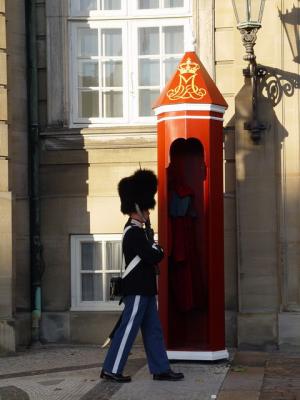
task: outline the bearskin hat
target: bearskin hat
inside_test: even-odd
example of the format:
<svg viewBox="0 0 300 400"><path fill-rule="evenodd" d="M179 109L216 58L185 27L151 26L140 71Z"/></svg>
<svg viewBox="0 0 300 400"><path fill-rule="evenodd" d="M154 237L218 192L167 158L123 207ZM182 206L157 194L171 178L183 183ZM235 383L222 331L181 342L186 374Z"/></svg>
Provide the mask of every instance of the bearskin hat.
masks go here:
<svg viewBox="0 0 300 400"><path fill-rule="evenodd" d="M153 171L144 169L136 170L133 175L124 178L119 182L118 187L118 192L120 197L121 203L121 212L124 214L129 214L136 211L135 204L137 204L141 210L153 209L156 203L154 197L157 191L157 178Z"/></svg>

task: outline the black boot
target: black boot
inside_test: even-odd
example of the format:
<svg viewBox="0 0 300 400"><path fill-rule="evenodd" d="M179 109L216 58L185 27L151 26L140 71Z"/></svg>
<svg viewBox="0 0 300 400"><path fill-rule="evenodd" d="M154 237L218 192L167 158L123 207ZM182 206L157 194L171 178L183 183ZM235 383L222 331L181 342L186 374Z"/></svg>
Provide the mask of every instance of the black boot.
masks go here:
<svg viewBox="0 0 300 400"><path fill-rule="evenodd" d="M130 382L131 381L131 377L129 376L123 376L123 375L118 373L114 373L108 372L102 369L101 373L100 374L100 378L105 379L111 381L122 383Z"/></svg>
<svg viewBox="0 0 300 400"><path fill-rule="evenodd" d="M177 373L173 371L171 369L163 373L157 374L153 374L153 378L154 380L167 381L176 381L184 379L184 374L180 372Z"/></svg>

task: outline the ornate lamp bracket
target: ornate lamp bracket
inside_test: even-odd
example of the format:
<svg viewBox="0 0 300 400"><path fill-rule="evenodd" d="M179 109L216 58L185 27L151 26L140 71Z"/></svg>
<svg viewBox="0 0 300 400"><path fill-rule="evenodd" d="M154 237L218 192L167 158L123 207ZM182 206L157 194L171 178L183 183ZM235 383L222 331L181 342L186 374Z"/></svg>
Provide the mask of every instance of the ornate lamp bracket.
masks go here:
<svg viewBox="0 0 300 400"><path fill-rule="evenodd" d="M248 62L248 67L243 70L243 75L246 77L251 79L252 91L252 117L250 122L245 124L245 128L251 131L251 138L255 144L260 143L263 131L266 129L266 126L258 121L257 109L258 95L258 70L256 61L256 57L254 53L254 48L257 36L257 31L261 28L261 24L265 2L267 0L232 0L232 4L237 23L237 27L242 35L242 42L246 50L246 54L244 55L243 59Z"/></svg>
<svg viewBox="0 0 300 400"><path fill-rule="evenodd" d="M257 110L258 94L258 83L259 69L256 62L256 56L254 52L254 47L256 43L257 32L261 26L259 23L248 23L246 24L241 24L237 26L242 36L242 41L244 46L246 50L246 54L243 56L243 60L248 61L248 67L243 70L243 75L246 77L251 79L252 91L252 118L250 122L245 123L244 129L249 130L251 135L251 138L254 144L259 144L261 141L262 135L265 129L266 129L266 125L258 120Z"/></svg>
<svg viewBox="0 0 300 400"><path fill-rule="evenodd" d="M243 60L251 62L256 59L256 57L254 53L254 46L256 42L257 36L257 32L260 27L255 24L247 24L247 26L242 26L244 25L238 26L238 28L242 36L242 41L244 46L246 50L246 55L244 55Z"/></svg>

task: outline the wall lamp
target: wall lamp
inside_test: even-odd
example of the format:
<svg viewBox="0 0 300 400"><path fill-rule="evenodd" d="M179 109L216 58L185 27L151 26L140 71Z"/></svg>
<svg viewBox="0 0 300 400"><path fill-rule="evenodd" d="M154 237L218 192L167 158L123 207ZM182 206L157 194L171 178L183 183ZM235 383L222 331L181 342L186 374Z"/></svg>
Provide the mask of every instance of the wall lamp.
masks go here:
<svg viewBox="0 0 300 400"><path fill-rule="evenodd" d="M232 0L232 4L237 22L237 26L242 36L242 41L247 53L244 55L243 59L248 62L248 67L243 70L243 76L251 78L252 90L252 118L251 122L245 124L245 129L251 131L251 138L255 144L259 144L261 139L262 133L266 128L265 125L258 121L257 114L257 100L258 94L257 85L258 69L256 61L256 56L254 52L254 47L256 42L257 32L261 27L261 23L265 2L265 0Z"/></svg>

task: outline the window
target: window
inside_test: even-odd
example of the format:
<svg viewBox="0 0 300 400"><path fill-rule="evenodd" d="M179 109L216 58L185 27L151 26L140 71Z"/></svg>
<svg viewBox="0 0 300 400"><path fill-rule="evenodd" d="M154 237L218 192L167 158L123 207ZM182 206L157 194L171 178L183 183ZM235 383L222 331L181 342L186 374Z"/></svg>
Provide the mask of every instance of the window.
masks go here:
<svg viewBox="0 0 300 400"><path fill-rule="evenodd" d="M120 15L120 12L122 12L124 5L124 0L70 0L71 16L96 16L100 14L111 15Z"/></svg>
<svg viewBox="0 0 300 400"><path fill-rule="evenodd" d="M84 121L88 119L95 120L100 119L104 120L111 119L119 120L123 118L123 82L125 78L126 66L124 66L124 48L122 41L124 26L120 23L115 24L105 21L99 27L99 24L77 24L75 34L75 41L77 44L77 54L74 69L76 71L77 83L76 94L72 97L75 101L77 111L78 121Z"/></svg>
<svg viewBox="0 0 300 400"><path fill-rule="evenodd" d="M109 288L110 278L114 276L119 276L122 262L122 255L121 244L122 234L111 234L109 235L75 235L71 237L71 274L72 310L101 310L120 309L118 301L109 301Z"/></svg>
<svg viewBox="0 0 300 400"><path fill-rule="evenodd" d="M138 9L151 9L164 8L168 8L183 7L184 5L184 1L182 0L162 0L164 1L156 0L138 0Z"/></svg>
<svg viewBox="0 0 300 400"><path fill-rule="evenodd" d="M71 71L71 120L73 125L97 124L95 125L120 124L154 123L152 104L171 76L184 52L184 38L190 22L189 1L185 0L121 0L117 1L89 0L72 0L71 5Z"/></svg>

